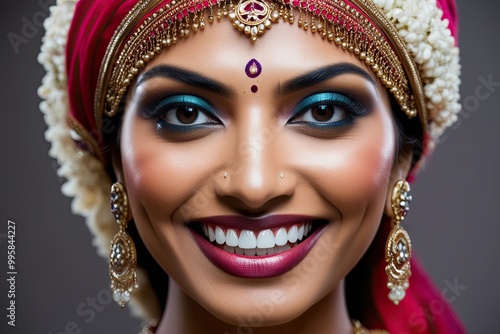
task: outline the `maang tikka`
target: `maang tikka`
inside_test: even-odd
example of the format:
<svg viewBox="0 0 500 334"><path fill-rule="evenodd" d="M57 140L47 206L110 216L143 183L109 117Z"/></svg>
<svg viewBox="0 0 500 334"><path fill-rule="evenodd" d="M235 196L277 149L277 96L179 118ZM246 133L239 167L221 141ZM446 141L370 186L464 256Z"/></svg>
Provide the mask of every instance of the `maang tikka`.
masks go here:
<svg viewBox="0 0 500 334"><path fill-rule="evenodd" d="M233 26L240 31L243 31L245 34L250 36L252 42L256 41L258 35L262 35L266 30L271 28L272 23L277 22L279 18L278 6L271 2L267 2L263 0L240 0L238 4L234 7L231 5L228 15L229 19L233 22Z"/></svg>
<svg viewBox="0 0 500 334"><path fill-rule="evenodd" d="M411 274L410 266L411 248L411 242L408 233L399 225L404 219L409 209L409 205L412 199L410 193L410 187L407 181L403 180L399 180L394 187L391 200L391 204L393 215L392 223L393 227L389 235L386 245L385 259L388 263L385 269L388 279L387 287L391 290L388 295L389 299L396 305L404 298L406 289L410 286L408 280Z"/></svg>
<svg viewBox="0 0 500 334"><path fill-rule="evenodd" d="M111 210L119 227L119 230L112 240L110 248L110 252L109 273L111 281L111 288L113 291L113 299L123 308L130 300L130 294L134 288L138 288L136 270L137 263L136 248L130 235L126 232L128 213L128 201L126 193L121 183L115 182L111 187Z"/></svg>

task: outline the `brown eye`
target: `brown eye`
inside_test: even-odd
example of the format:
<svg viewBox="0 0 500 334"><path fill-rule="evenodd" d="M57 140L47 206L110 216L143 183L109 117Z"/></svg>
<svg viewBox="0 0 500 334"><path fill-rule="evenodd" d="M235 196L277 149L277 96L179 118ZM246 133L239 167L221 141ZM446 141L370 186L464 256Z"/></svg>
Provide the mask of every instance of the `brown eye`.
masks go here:
<svg viewBox="0 0 500 334"><path fill-rule="evenodd" d="M197 126L211 124L217 124L219 123L216 118L202 108L192 104L182 104L178 105L174 105L170 107L164 112L158 117L163 121L168 124L187 127L192 126Z"/></svg>
<svg viewBox="0 0 500 334"><path fill-rule="evenodd" d="M143 112L144 117L155 121L157 129L168 132L197 130L208 127L212 127L216 125L223 125L218 116L218 112L214 106L206 100L198 96L192 95L179 94L166 97L146 108Z"/></svg>
<svg viewBox="0 0 500 334"><path fill-rule="evenodd" d="M321 124L333 124L349 117L349 113L343 108L339 106L332 104L319 104L310 107L298 117L293 120L294 123L300 122L304 123Z"/></svg>
<svg viewBox="0 0 500 334"><path fill-rule="evenodd" d="M331 119L334 114L335 110L334 106L332 105L318 105L318 106L311 108L311 115L314 120L320 122L325 122Z"/></svg>
<svg viewBox="0 0 500 334"><path fill-rule="evenodd" d="M343 94L332 92L320 92L306 97L299 101L293 110L291 118L289 121L290 124L297 124L324 129L327 128L338 128L351 123L358 117L367 113L367 109L355 99Z"/></svg>
<svg viewBox="0 0 500 334"><path fill-rule="evenodd" d="M177 108L176 112L176 116L178 120L181 124L190 124L194 122L197 118L198 116L198 110L190 106L181 106Z"/></svg>

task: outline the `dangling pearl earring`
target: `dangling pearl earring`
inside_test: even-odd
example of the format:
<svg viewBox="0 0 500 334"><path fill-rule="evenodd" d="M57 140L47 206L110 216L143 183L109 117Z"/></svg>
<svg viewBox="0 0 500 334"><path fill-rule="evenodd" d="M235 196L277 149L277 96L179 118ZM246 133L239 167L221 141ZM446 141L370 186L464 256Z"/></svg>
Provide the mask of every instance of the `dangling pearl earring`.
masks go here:
<svg viewBox="0 0 500 334"><path fill-rule="evenodd" d="M128 202L126 193L121 183L117 182L111 186L111 210L119 226L119 230L112 240L110 250L109 273L111 281L111 288L113 291L113 298L122 308L130 301L130 294L134 288L138 288L136 271L137 261L136 248L130 235L126 232L128 213Z"/></svg>
<svg viewBox="0 0 500 334"><path fill-rule="evenodd" d="M385 259L388 263L385 269L388 279L387 287L391 290L387 297L397 305L404 298L406 289L410 286L408 280L411 273L410 267L411 247L411 242L408 233L399 225L404 219L409 209L409 205L412 199L410 193L410 187L407 181L403 180L399 180L394 187L391 201L393 214L392 224L394 225L388 237L386 245L386 254Z"/></svg>

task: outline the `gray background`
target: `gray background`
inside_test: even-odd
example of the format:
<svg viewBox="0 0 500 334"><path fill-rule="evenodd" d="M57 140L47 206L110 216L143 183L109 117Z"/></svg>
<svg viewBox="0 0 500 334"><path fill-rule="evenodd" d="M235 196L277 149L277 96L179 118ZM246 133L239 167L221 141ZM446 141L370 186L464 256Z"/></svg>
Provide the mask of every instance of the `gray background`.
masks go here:
<svg viewBox="0 0 500 334"><path fill-rule="evenodd" d="M70 200L59 193L62 182L55 173L56 163L46 155L50 146L44 139L45 124L38 109L39 98L35 95L44 71L36 61L43 29L37 28L16 53L6 36L10 31L22 36L23 18L35 23L47 14L37 1L2 1L0 6L1 72L1 167L0 282L0 333L138 333L140 321L128 315L128 310L120 310L110 299L106 262L96 255L83 219L70 213ZM500 84L488 91L482 84L482 78L500 82L500 3L492 0L461 1L457 2L461 13L460 40L463 71L461 92L464 109L459 123L447 132L435 155L413 187L414 199L407 229L413 240L416 250L440 291L457 282L462 288L446 296L455 297L451 303L471 333L500 333L500 258L499 254L500 158ZM16 328L7 326L6 245L7 219L17 222L17 307ZM429 317L439 309L429 310Z"/></svg>

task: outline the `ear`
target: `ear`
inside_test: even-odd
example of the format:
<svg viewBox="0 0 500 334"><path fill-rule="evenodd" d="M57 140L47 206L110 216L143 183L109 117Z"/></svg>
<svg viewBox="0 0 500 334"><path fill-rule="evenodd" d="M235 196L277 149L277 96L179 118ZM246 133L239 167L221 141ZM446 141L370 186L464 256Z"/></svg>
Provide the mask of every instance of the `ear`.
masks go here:
<svg viewBox="0 0 500 334"><path fill-rule="evenodd" d="M389 181L385 207L384 214L388 217L393 218L392 205L392 195L395 184L401 179L406 180L410 171L412 163L413 155L413 149L410 147L400 152L396 160L392 169L391 176Z"/></svg>

